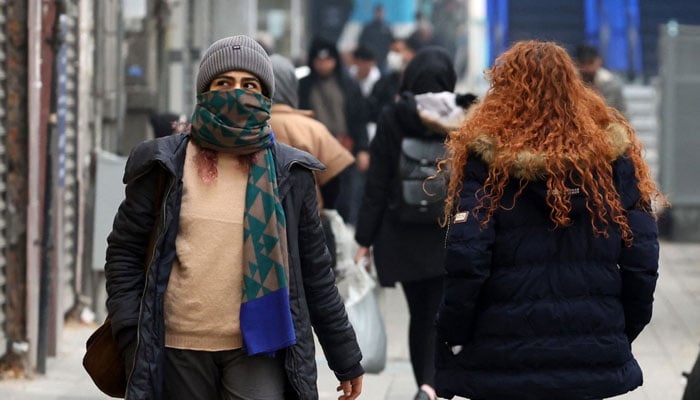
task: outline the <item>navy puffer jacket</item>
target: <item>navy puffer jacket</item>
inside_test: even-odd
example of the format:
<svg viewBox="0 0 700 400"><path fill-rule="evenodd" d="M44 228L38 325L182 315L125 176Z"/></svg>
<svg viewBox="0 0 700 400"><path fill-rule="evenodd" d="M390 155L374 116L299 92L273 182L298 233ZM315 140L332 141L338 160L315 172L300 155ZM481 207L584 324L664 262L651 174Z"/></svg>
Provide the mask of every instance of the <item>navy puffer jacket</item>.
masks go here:
<svg viewBox="0 0 700 400"><path fill-rule="evenodd" d="M609 132L618 157L612 164L615 183L634 236L632 247L626 247L618 230L611 229L607 238L594 235L583 195L572 189L572 227L553 229L545 199L548 192L544 181L530 181L512 209L497 211L484 229L480 229L479 222L470 214L450 227L447 244L445 297L437 318L438 339L436 389L440 396L448 398L457 395L476 400L570 400L607 398L630 391L642 384L642 372L631 352L631 343L650 320L658 266L658 248L657 225L652 214L636 207L639 197L633 164L625 154L627 140L625 131L612 126ZM472 210L476 205L475 194L483 185L488 173L486 146L470 154L465 170L459 211ZM519 186L518 179L512 179L505 189L502 204L509 206ZM532 162L522 168L538 168Z"/></svg>
<svg viewBox="0 0 700 400"><path fill-rule="evenodd" d="M108 296L107 306L112 322L113 333L123 347L136 340L136 353L125 399L162 400L165 331L163 301L174 258L182 191L182 177L188 136L179 134L144 142L132 151L125 170L126 196L115 218L112 232L109 236L105 270ZM315 350L313 326L331 368L339 380L347 380L362 375L361 353L341 299L335 286L330 254L326 246L316 202L315 182L311 170L323 169L323 165L309 154L279 143L273 145L280 198L285 212L289 258L289 283L290 305L297 343L283 351L288 380L293 391L290 395L300 399L317 399ZM154 221L154 200L159 174L164 174L166 183L161 217ZM155 223L157 227L157 238L150 267L144 275L144 264L150 232Z"/></svg>

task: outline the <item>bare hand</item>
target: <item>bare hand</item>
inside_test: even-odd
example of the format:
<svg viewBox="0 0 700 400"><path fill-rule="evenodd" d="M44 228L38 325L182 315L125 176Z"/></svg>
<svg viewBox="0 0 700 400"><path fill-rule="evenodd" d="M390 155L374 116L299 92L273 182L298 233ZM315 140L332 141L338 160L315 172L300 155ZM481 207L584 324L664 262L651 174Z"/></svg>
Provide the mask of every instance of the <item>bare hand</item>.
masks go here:
<svg viewBox="0 0 700 400"><path fill-rule="evenodd" d="M370 261L369 260L370 255L370 251L369 247L361 246L358 249L354 258L354 262L357 264L364 260ZM367 272L370 272L370 263L365 261L364 265Z"/></svg>
<svg viewBox="0 0 700 400"><path fill-rule="evenodd" d="M353 400L359 397L361 393L362 389L362 385L363 375L361 375L348 381L342 381L336 390L344 393L338 397L338 400Z"/></svg>
<svg viewBox="0 0 700 400"><path fill-rule="evenodd" d="M368 152L366 151L359 151L356 155L356 166L359 171L367 171L369 167L370 160L370 156Z"/></svg>

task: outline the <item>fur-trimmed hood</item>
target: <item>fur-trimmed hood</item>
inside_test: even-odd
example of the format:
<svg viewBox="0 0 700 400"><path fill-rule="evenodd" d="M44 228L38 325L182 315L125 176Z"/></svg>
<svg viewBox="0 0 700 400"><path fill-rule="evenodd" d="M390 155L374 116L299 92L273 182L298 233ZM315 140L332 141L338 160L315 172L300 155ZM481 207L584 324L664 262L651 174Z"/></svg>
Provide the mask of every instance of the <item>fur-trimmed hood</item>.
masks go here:
<svg viewBox="0 0 700 400"><path fill-rule="evenodd" d="M510 175L518 179L533 180L543 180L546 176L546 155L532 150L522 150L516 156L510 171ZM609 142L610 146L607 158L611 162L624 154L631 145L631 140L624 126L617 123L612 123L607 128ZM487 134L481 134L468 145L471 152L475 153L487 164L492 164L498 152L509 151L503 147L499 148L494 137ZM573 165L577 163L577 159L575 155L567 154L561 154L557 157L561 157L566 165Z"/></svg>

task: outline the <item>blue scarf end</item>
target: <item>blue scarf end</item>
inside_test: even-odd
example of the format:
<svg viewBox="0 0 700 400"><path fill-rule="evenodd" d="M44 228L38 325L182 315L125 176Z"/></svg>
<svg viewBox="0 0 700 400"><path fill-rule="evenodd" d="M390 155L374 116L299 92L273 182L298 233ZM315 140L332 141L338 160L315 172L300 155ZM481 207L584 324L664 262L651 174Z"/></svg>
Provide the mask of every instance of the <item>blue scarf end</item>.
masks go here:
<svg viewBox="0 0 700 400"><path fill-rule="evenodd" d="M248 355L263 354L273 356L276 351L296 344L296 338L290 310L289 295L285 287L256 299L243 303L240 312L240 324L244 342Z"/></svg>

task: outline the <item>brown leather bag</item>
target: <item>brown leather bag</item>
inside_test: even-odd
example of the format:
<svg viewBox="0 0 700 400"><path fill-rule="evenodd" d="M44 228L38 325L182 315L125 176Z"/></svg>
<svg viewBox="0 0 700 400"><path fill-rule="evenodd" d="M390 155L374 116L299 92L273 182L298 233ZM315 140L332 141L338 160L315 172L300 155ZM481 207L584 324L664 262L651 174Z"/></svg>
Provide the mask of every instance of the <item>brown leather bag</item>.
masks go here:
<svg viewBox="0 0 700 400"><path fill-rule="evenodd" d="M111 320L108 316L102 325L96 329L86 341L86 352L83 359L83 366L97 387L103 392L111 397L124 398L127 384L127 378L125 374L125 363L117 342L112 333ZM165 175L161 171L158 176L156 195L154 199L155 220L147 249L147 256L144 267L146 271L151 262L151 258L157 237L158 220L160 215L164 192Z"/></svg>
<svg viewBox="0 0 700 400"><path fill-rule="evenodd" d="M112 335L111 321L108 317L103 324L89 337L86 343L86 351L83 361L83 365L97 387L103 392L111 397L124 398L127 382L125 374L125 369L124 360L119 350L117 342Z"/></svg>

